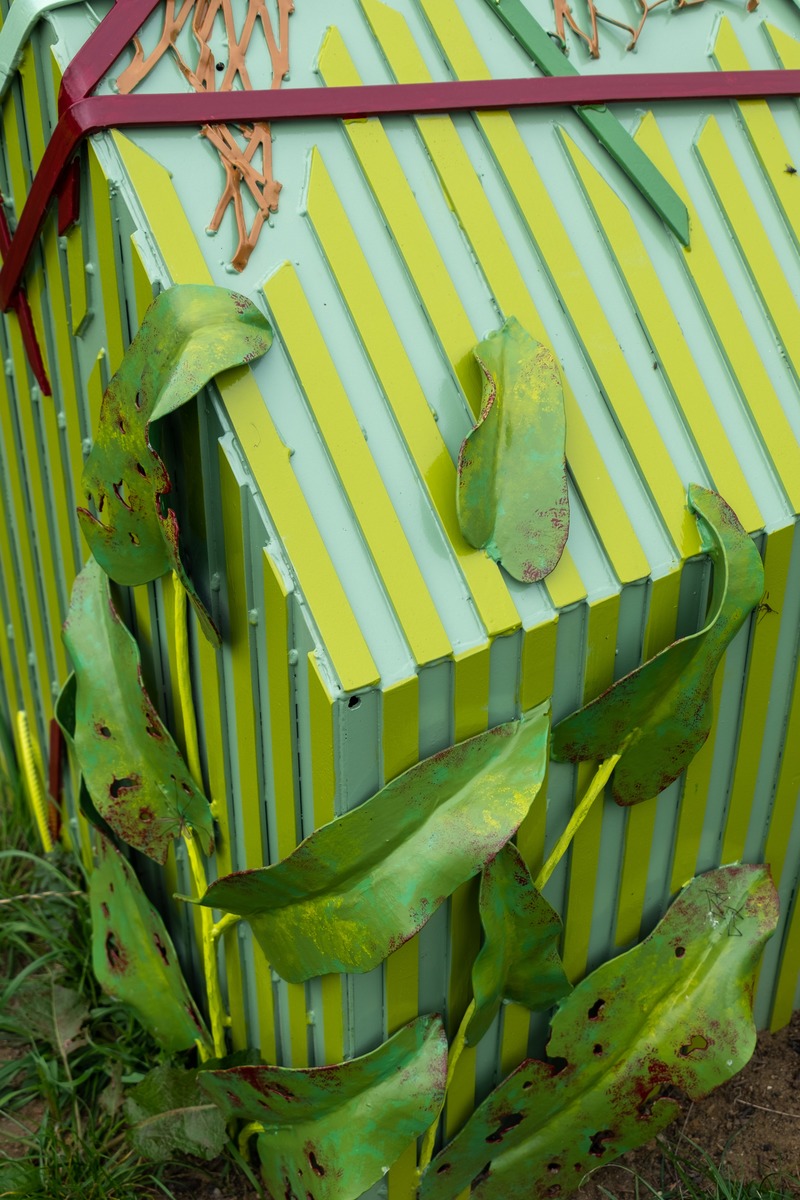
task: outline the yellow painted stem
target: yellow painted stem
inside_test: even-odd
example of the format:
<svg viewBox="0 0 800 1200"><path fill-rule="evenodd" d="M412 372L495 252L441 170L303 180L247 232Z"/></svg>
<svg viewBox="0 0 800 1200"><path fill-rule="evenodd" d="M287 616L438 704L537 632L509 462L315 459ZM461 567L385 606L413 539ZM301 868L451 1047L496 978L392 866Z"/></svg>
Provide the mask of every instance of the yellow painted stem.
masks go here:
<svg viewBox="0 0 800 1200"><path fill-rule="evenodd" d="M624 747L620 752L603 761L598 768L589 787L575 809L569 822L535 881L534 885L538 892L542 890L565 853L596 799L600 796L614 768L621 757Z"/></svg>
<svg viewBox="0 0 800 1200"><path fill-rule="evenodd" d="M54 847L47 819L47 803L42 784L43 775L40 755L31 735L27 715L24 711L18 711L16 721L17 743L25 794L33 814L42 845L45 853L50 853Z"/></svg>
<svg viewBox="0 0 800 1200"><path fill-rule="evenodd" d="M195 782L201 789L203 785L200 763L196 717L192 694L189 660L186 590L177 573L173 571L174 621L178 690L183 720L187 764ZM224 928L216 929L210 909L200 908L203 965L207 991L209 1014L215 1057L223 1057L226 1053L224 1029L231 1022L223 1007L217 968L216 943ZM194 885L198 898L206 892L207 883L199 848L188 830L183 837ZM219 926L225 926L224 917Z"/></svg>
<svg viewBox="0 0 800 1200"><path fill-rule="evenodd" d="M457 1066L466 1044L466 1031L477 1006L473 998L466 1010L449 1052L445 1093L441 1107L435 1119L426 1132L422 1142L418 1172L420 1176L431 1161L436 1134L444 1105Z"/></svg>
<svg viewBox="0 0 800 1200"><path fill-rule="evenodd" d="M259 1122L250 1122L243 1126L237 1137L239 1152L244 1159L246 1157L247 1147L250 1137L265 1131L263 1125Z"/></svg>
<svg viewBox="0 0 800 1200"><path fill-rule="evenodd" d="M236 914L230 913L226 913L220 920L214 923L212 929L212 939L216 942L230 928L236 925L242 918Z"/></svg>

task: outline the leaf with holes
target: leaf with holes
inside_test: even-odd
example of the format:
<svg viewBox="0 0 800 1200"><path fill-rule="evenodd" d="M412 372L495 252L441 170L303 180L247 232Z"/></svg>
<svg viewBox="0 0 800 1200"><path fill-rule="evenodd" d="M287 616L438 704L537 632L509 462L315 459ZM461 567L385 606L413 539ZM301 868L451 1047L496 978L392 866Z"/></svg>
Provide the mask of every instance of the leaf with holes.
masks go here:
<svg viewBox="0 0 800 1200"><path fill-rule="evenodd" d="M482 411L479 422L463 443L459 454L457 503L460 527L468 543L485 551L517 580L528 582L540 581L557 566L569 533L569 510L565 458L566 426L561 371L552 352L532 338L512 316L498 331L492 333L473 350L483 377Z"/></svg>
<svg viewBox="0 0 800 1200"><path fill-rule="evenodd" d="M164 865L172 838L188 827L197 832L206 855L213 849L213 823L208 802L196 786L173 741L154 708L142 684L138 646L115 612L107 578L96 561L91 558L75 581L63 637L75 669L75 681L68 681L57 708L65 734L70 739L87 789L97 813L123 841Z"/></svg>
<svg viewBox="0 0 800 1200"><path fill-rule="evenodd" d="M679 776L708 738L712 719L712 683L726 648L760 600L764 590L764 570L758 551L725 501L718 494L694 484L689 487L689 506L697 519L705 548L710 554L714 567L713 592L707 624L698 632L677 641L619 681L591 703L560 722L553 732L553 757L559 761L604 760L619 752L622 756L612 775L612 795L619 805L631 805L653 798Z"/></svg>
<svg viewBox="0 0 800 1200"><path fill-rule="evenodd" d="M541 1200L577 1189L585 1173L650 1140L682 1111L676 1100L659 1095L665 1088L676 1087L695 1101L741 1070L752 1054L757 1036L751 1015L754 977L764 944L774 931L778 917L778 897L767 866L728 866L696 878L682 892L652 934L637 947L605 964L582 981L558 1007L547 1048L550 1061L527 1060L492 1093L423 1174L419 1200L450 1200L470 1187L472 1200Z"/></svg>
<svg viewBox="0 0 800 1200"><path fill-rule="evenodd" d="M318 1068L238 1067L223 1071L201 1071L200 1081L227 1118L261 1123L264 1130L256 1140L268 1194L275 1197L300 1195L310 1200L354 1200L383 1176L407 1146L422 1134L439 1112L444 1096L447 1067L447 1041L439 1016L422 1016L404 1027L376 1050L348 1062Z"/></svg>
<svg viewBox="0 0 800 1200"><path fill-rule="evenodd" d="M184 979L172 941L160 916L145 895L137 878L118 850L102 837L98 837L98 863L89 880L89 893L92 929L92 964L97 981L109 995L131 1007L141 1023L169 1053L190 1049L198 1039L208 1046L208 1035Z"/></svg>
<svg viewBox="0 0 800 1200"><path fill-rule="evenodd" d="M466 1031L467 1045L474 1045L485 1035L504 997L535 1012L546 1010L571 990L557 949L563 928L560 917L535 888L525 863L514 845L509 842L483 870L479 898L480 917L484 932L484 943L473 965L472 982L476 1008Z"/></svg>
<svg viewBox="0 0 800 1200"><path fill-rule="evenodd" d="M548 762L549 703L523 716L435 755L400 775L364 804L312 833L288 858L273 866L235 873L213 882L199 903L247 918L270 963L287 981L296 982L332 972L366 972L414 935L458 886L474 875L512 837L540 790Z"/></svg>
<svg viewBox="0 0 800 1200"><path fill-rule="evenodd" d="M162 292L148 310L104 396L93 448L84 467L82 483L88 505L94 505L94 515L87 506L78 509L80 524L94 556L111 579L122 585L143 585L175 569L186 588L207 638L217 643L220 637L186 574L179 555L177 517L165 500L172 487L165 465L150 442L151 424L190 400L217 373L260 357L271 346L271 327L257 308L245 297L225 289L201 285L180 285Z"/></svg>
<svg viewBox="0 0 800 1200"><path fill-rule="evenodd" d="M151 1070L140 1083L127 1092L125 1103L125 1113L129 1127L129 1136L135 1150L143 1157L155 1161L168 1161L177 1154L187 1154L209 1161L220 1155L227 1139L225 1120L218 1107L209 1099L208 1094L199 1084L199 1070L188 1070L162 1065Z"/></svg>

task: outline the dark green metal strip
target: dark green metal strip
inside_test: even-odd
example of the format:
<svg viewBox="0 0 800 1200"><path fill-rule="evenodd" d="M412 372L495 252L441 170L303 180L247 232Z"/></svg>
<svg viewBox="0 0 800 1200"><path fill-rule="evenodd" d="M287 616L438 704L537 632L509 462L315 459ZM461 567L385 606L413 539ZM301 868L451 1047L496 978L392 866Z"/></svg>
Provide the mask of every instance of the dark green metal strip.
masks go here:
<svg viewBox="0 0 800 1200"><path fill-rule="evenodd" d="M575 111L683 245L688 246L690 241L688 212L684 203L647 156L637 145L615 116L605 107L576 106ZM544 75L551 76L577 75L577 71L520 0L485 0Z"/></svg>

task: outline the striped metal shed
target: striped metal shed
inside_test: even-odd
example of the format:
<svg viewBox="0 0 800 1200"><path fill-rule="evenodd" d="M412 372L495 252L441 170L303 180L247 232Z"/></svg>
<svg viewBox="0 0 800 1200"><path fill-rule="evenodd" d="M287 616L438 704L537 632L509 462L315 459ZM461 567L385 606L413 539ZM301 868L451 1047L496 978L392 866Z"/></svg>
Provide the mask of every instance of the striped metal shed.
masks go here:
<svg viewBox="0 0 800 1200"><path fill-rule="evenodd" d="M800 697L795 690L800 626L800 256L800 119L794 97L673 99L647 82L657 72L796 71L800 66L800 12L787 0L655 8L629 53L630 32L600 20L597 58L567 26L568 60L585 80L606 75L629 81L628 98L612 106L617 138L687 206L690 239L685 246L647 198L647 179L630 177L570 105L379 116L283 116L259 140L237 224L238 185L212 137L169 121L170 99L192 91L184 65L198 58L189 23L163 37L180 5L126 2L131 31L108 58L93 94L153 95L152 122L87 133L72 174L39 189L58 130L60 80L114 5L105 0L0 0L3 234L3 352L0 694L8 716L24 709L42 747L68 665L59 634L73 580L87 554L74 511L104 389L154 295L171 284L213 282L243 292L267 314L277 336L263 360L219 377L164 432L191 576L224 635L218 652L191 626L192 673L208 792L220 805L221 839L208 877L278 861L312 830L359 804L410 764L545 701L559 720L674 639L702 626L711 570L685 502L689 482L716 488L730 504L765 559L765 600L732 644L715 682L713 732L687 772L655 800L631 809L597 805L545 892L565 918L564 963L573 980L649 931L679 887L696 873L733 860L770 862L782 902L780 928L766 950L756 1001L757 1025L780 1028L800 1002L800 819ZM543 584L519 584L461 537L455 508L456 454L480 409L481 381L471 350L510 314L556 354L565 374L571 530L564 558ZM443 1011L452 1035L470 998L469 969L480 942L472 880L414 938L371 973L287 984L272 972L245 925L225 942L225 972L234 1046L257 1044L267 1061L297 1066L335 1062L370 1050L417 1013ZM280 95L358 85L537 78L539 70L487 0L300 0L276 4L261 7L273 35L288 18L288 69ZM147 685L181 745L170 579L124 595L123 612L140 645ZM507 1004L487 1038L462 1058L446 1110L449 1132L542 1035L543 1020ZM592 770L551 764L546 803L535 805L516 842L534 871L561 831ZM167 896L189 882L181 845L164 878L144 872L163 902L187 964L196 953L190 917ZM278 50L256 29L233 89L270 88ZM227 14L241 31L246 0L225 0L206 41L214 71L234 61ZM408 1151L372 1195L411 1196L413 1154ZM636 28L643 9L621 0L607 15ZM525 0L524 9L553 31L551 0ZM72 838L89 854L87 829L70 800ZM29 197L30 252L14 259ZM245 157L256 132L230 133Z"/></svg>

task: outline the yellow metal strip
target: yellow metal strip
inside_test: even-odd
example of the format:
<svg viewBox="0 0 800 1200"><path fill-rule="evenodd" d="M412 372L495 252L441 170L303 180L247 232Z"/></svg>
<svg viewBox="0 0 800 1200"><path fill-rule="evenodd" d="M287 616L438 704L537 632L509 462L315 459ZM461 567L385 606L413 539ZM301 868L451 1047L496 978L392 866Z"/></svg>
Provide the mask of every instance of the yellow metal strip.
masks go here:
<svg viewBox="0 0 800 1200"><path fill-rule="evenodd" d="M510 114L477 112L476 119L574 327L594 374L604 390L672 539L682 554L695 553L700 546L695 531L684 522L684 488L659 438L651 443L647 430L652 423L646 405L606 317L602 302L593 291L554 205ZM617 575L623 583L648 576L649 566L593 439L571 394L567 395L568 426L575 434L568 442L568 456L573 475ZM490 78L490 73L454 0L421 0L421 6L455 76L462 79Z"/></svg>
<svg viewBox="0 0 800 1200"><path fill-rule="evenodd" d="M711 731L705 744L695 756L687 770L681 798L672 868L670 890L676 893L695 876L702 834L705 823L719 712L724 680L724 670L717 670L712 688L712 702L713 714Z"/></svg>
<svg viewBox="0 0 800 1200"><path fill-rule="evenodd" d="M653 800L632 807L627 814L622 868L620 882L615 935L616 944L622 946L638 940L645 898L657 811L657 803ZM652 582L649 611L642 659L646 661L674 641L681 581L681 570L676 570Z"/></svg>
<svg viewBox="0 0 800 1200"><path fill-rule="evenodd" d="M478 877L459 887L450 899L450 945L451 961L448 991L448 1032L451 1040L472 997L471 976L472 965L480 947L480 924L477 911ZM485 730L488 726L490 667L490 649L488 645L455 657L454 666L454 741L458 743ZM476 1048L465 1048L457 1066L448 1094L445 1118L445 1128L448 1138L460 1127L474 1109Z"/></svg>
<svg viewBox="0 0 800 1200"><path fill-rule="evenodd" d="M283 543L291 548L293 567L344 691L351 691L378 682L378 672L289 463L289 451L281 441L249 368L225 373L217 382L240 444ZM122 135L115 132L113 138L174 282L213 282L167 171Z"/></svg>
<svg viewBox="0 0 800 1200"><path fill-rule="evenodd" d="M673 307L665 292L628 209L598 171L563 129L560 135L586 196L590 203L645 332L661 363L662 371L700 455L704 460L717 490L727 498L748 533L763 528L764 521L676 317ZM650 436L657 436L654 424Z"/></svg>
<svg viewBox="0 0 800 1200"><path fill-rule="evenodd" d="M253 701L253 682L250 646L242 514L240 486L234 475L223 449L219 447L219 458L222 518L224 535L229 628L222 632L230 651L233 697L229 709L231 732L235 737L238 761L238 804L244 828L245 861L240 867L248 869L264 865L268 860L262 834L261 813L262 806L257 767L257 746L258 736ZM260 1050L266 1061L274 1063L276 1055L275 1018L270 967L254 938L253 951L256 970L256 991ZM305 1003L303 999L302 1010L303 1041L305 1041ZM283 748L273 747L273 753L280 753ZM293 1037L293 1063L295 1050Z"/></svg>
<svg viewBox="0 0 800 1200"><path fill-rule="evenodd" d="M769 22L765 20L761 26L781 67L785 69L800 69L800 41L791 36Z"/></svg>
<svg viewBox="0 0 800 1200"><path fill-rule="evenodd" d="M760 757L759 752L766 728L768 707L777 655L782 613L784 606L795 525L772 531L767 538L765 558L765 601L775 612L765 609L757 615L751 641L749 664L736 760L722 845L722 863L742 860L753 804Z"/></svg>
<svg viewBox="0 0 800 1200"><path fill-rule="evenodd" d="M88 296L86 282L86 257L81 226L77 223L67 233L65 238L69 288L69 300L72 334L78 336L88 316Z"/></svg>
<svg viewBox="0 0 800 1200"><path fill-rule="evenodd" d="M146 312L153 300L153 286L143 262L136 236L132 234L130 238L131 262L138 319L140 326Z"/></svg>
<svg viewBox="0 0 800 1200"><path fill-rule="evenodd" d="M286 858L298 844L295 804L295 754L293 742L294 711L288 669L290 650L288 592L270 557L263 553L264 619L267 656L271 745L272 749L272 793L274 798L277 841L273 860ZM287 983L290 1041L293 1067L308 1066L308 1037L306 992L304 985ZM320 818L317 812L317 788L318 774L321 790L325 790L327 762L332 762L332 746L329 754L323 753L323 761L315 760L313 774L315 824L326 822L327 816ZM334 1039L337 1025L329 1006L325 1005L325 1032L327 1040L328 1023L333 1018ZM325 719L319 707L321 699L317 691L314 696L317 705L311 718ZM312 752L320 753L312 730ZM328 699L327 723L331 723L331 703ZM241 699L237 696L237 714ZM327 739L323 738L323 745L327 750ZM340 1000L339 1025L342 1018Z"/></svg>
<svg viewBox="0 0 800 1200"><path fill-rule="evenodd" d="M766 233L761 216L740 174L715 118L710 117L695 144L696 150L720 206L770 318L783 344L783 350L796 375L800 380L800 309L774 249Z"/></svg>
<svg viewBox="0 0 800 1200"><path fill-rule="evenodd" d="M51 330L58 363L57 380L53 378L54 396L43 401L51 467L53 474L56 512L64 558L67 592L71 590L74 574L74 559L76 550L79 558L84 558L84 547L74 542L74 532L69 517L74 507L76 495L80 495L80 485L83 463L82 441L73 362L73 346L67 325L64 283L58 247L56 222L54 214L46 226L42 238L52 316ZM59 428L62 423L65 429L65 442L68 459L64 461Z"/></svg>
<svg viewBox="0 0 800 1200"><path fill-rule="evenodd" d="M417 675L386 688L383 693L382 742L384 782L387 782L419 761L419 683ZM418 1015L419 973L418 938L414 937L388 957L385 964L386 1032L388 1037ZM416 1193L416 1144L411 1144L393 1166L388 1175L388 1200L410 1200Z"/></svg>
<svg viewBox="0 0 800 1200"><path fill-rule="evenodd" d="M23 53L18 72L21 79L25 113L25 124L32 171L33 173L37 171L43 157L46 143L43 116L40 98L39 82L37 78L35 59L32 42L28 42Z"/></svg>
<svg viewBox="0 0 800 1200"><path fill-rule="evenodd" d="M518 614L497 566L482 552L471 548L461 534L455 506L456 472L425 395L319 151L316 147L312 153L307 199L307 211L342 296L348 308L379 383L391 407L450 542L482 620L490 637L514 628L520 623Z"/></svg>
<svg viewBox="0 0 800 1200"><path fill-rule="evenodd" d="M402 167L380 122L345 122L345 130L405 263L445 355L449 360L475 416L480 412L481 387L472 352L478 340L429 229L422 215ZM354 85L362 82L338 30L329 29L319 57L319 69L329 86ZM585 590L567 549L557 568L545 582L557 607L585 596ZM485 201L473 169L467 162L468 170ZM514 313L525 323L525 308ZM573 428L571 409L568 413L568 430ZM458 192L451 188L450 203ZM452 129L449 118L439 118L444 122ZM487 220L495 221L489 210Z"/></svg>
<svg viewBox="0 0 800 1200"><path fill-rule="evenodd" d="M108 180L101 166L94 146L89 142L89 162L95 234L98 248L98 269L103 302L103 315L106 333L106 344L109 361L109 377L113 375L121 363L126 344L122 328L115 248L116 232L111 206Z"/></svg>
<svg viewBox="0 0 800 1200"><path fill-rule="evenodd" d="M102 402L104 392L102 363L105 351L100 351L92 367L86 383L86 391L88 403L91 433L93 438L99 427L99 421Z"/></svg>
<svg viewBox="0 0 800 1200"><path fill-rule="evenodd" d="M15 216L18 220L24 208L28 190L28 176L22 157L20 132L14 90L12 89L2 105L2 125L4 137L4 146L8 164Z"/></svg>
<svg viewBox="0 0 800 1200"><path fill-rule="evenodd" d="M586 970L598 871L603 813L603 799L599 798L593 805L574 839L570 852L568 896L566 909L563 960L566 973L571 980L581 977ZM620 601L619 592L589 605L588 615L583 693L584 703L588 703L613 683ZM597 763L580 764L577 773L577 797L583 796L597 769Z"/></svg>
<svg viewBox="0 0 800 1200"><path fill-rule="evenodd" d="M800 447L732 290L727 281L714 248L698 218L663 136L652 114L647 113L634 137L686 205L690 216L692 235L691 249L683 249L682 258L741 397L775 467L776 472L795 511L800 511Z"/></svg>
<svg viewBox="0 0 800 1200"><path fill-rule="evenodd" d="M800 215L797 210L798 193L797 180L786 168L793 165L793 157L782 135L768 103L764 100L743 100L736 103L765 179L772 192L798 248L800 248ZM724 15L717 26L717 36L712 51L712 56L719 70L749 70L750 65L728 18Z"/></svg>
<svg viewBox="0 0 800 1200"><path fill-rule="evenodd" d="M335 815L336 769L336 749L334 733L334 702L321 675L316 655L311 652L308 657L309 714L311 738L312 776L314 808L314 824L318 827L333 820ZM342 975L330 974L321 979L325 1053L328 1063L338 1063L344 1060L344 1035L345 995Z"/></svg>
<svg viewBox="0 0 800 1200"><path fill-rule="evenodd" d="M365 540L382 579L387 594L416 662L421 665L450 655L452 649L425 582L381 478L356 417L294 268L288 262L269 278L263 289L284 345Z"/></svg>

